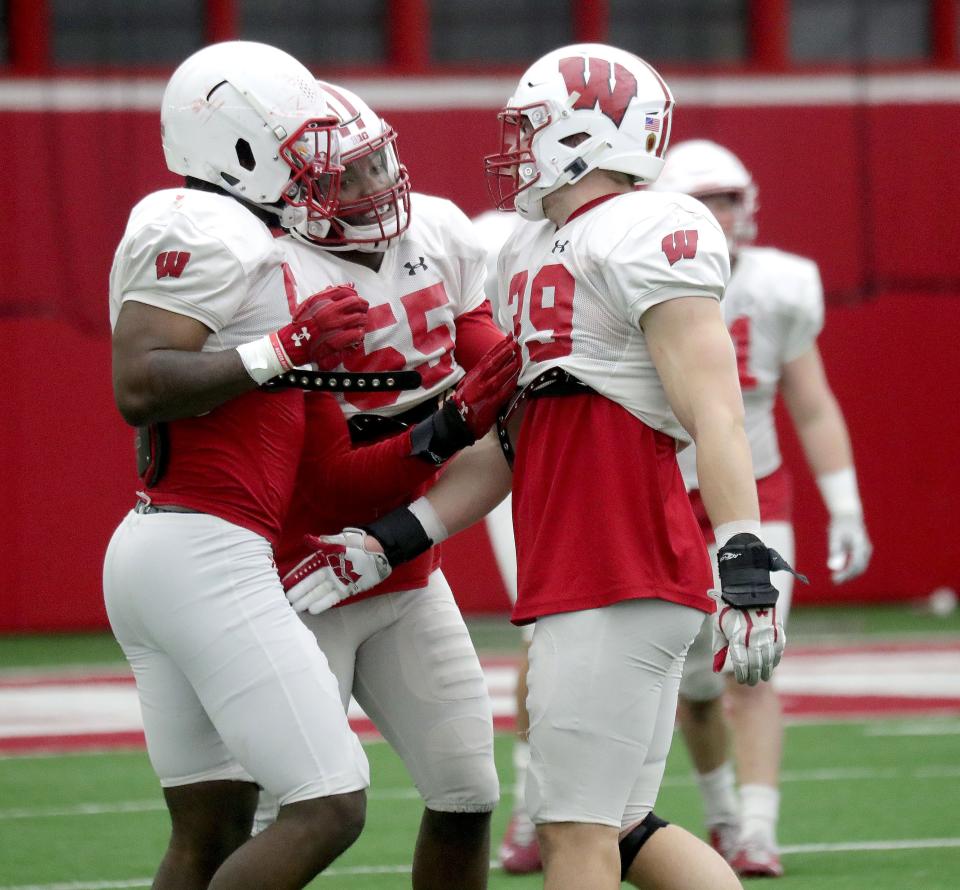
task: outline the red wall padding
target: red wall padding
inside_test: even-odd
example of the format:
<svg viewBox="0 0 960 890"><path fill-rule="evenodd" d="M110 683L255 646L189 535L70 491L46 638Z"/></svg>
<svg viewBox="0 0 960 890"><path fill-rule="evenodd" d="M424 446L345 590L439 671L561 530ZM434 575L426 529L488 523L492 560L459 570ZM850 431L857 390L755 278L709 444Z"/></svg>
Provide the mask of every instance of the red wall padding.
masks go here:
<svg viewBox="0 0 960 890"><path fill-rule="evenodd" d="M785 451L798 476L799 567L812 576L813 586L798 591L799 601L880 600L922 595L940 584L960 585L955 549L960 482L957 469L960 313L960 166L953 162L947 133L960 131L960 106L926 106L729 109L679 108L674 139L707 135L739 152L760 185L760 240L816 258L833 302L821 342L831 381L848 416L876 556L866 577L834 591L824 573L825 517L792 436L785 436ZM111 530L134 499L132 436L112 406L106 295L110 261L131 204L146 191L175 182L163 168L156 114L133 112L47 114L1 112L0 201L21 227L0 241L0 338L5 350L0 456L3 498L0 513L0 630L104 627L99 568ZM490 111L387 113L401 135L401 152L419 190L452 197L471 215L489 206L479 166L495 135ZM481 529L474 529L447 545L446 569L463 606L469 610L501 610L507 604Z"/></svg>

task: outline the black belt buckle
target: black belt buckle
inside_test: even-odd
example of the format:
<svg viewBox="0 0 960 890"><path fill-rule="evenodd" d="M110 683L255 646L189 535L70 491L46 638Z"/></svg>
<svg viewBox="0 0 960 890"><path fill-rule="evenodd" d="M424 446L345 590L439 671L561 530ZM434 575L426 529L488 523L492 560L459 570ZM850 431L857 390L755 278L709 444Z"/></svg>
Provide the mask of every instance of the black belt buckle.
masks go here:
<svg viewBox="0 0 960 890"><path fill-rule="evenodd" d="M160 513L170 513L195 514L202 511L191 508L173 504L167 505L154 505L148 497L139 497L133 509L134 513L149 515Z"/></svg>

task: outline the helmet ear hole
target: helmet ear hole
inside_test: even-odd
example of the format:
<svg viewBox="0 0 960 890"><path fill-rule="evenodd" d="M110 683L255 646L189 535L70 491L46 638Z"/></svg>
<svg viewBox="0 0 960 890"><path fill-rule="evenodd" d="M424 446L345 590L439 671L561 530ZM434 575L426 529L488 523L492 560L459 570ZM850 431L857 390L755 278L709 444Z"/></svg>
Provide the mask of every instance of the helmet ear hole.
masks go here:
<svg viewBox="0 0 960 890"><path fill-rule="evenodd" d="M251 171L255 169L256 163L251 146L246 140L241 138L236 143L235 148L238 160L241 166L246 170Z"/></svg>
<svg viewBox="0 0 960 890"><path fill-rule="evenodd" d="M239 179L225 172L221 171L220 175L223 180L233 187L237 186L239 182Z"/></svg>

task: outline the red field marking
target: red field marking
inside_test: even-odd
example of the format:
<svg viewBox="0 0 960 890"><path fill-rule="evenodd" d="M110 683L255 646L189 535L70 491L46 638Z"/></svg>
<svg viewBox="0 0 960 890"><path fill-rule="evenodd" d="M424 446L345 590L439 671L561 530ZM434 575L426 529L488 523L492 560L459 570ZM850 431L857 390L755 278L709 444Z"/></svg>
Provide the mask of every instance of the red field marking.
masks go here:
<svg viewBox="0 0 960 890"><path fill-rule="evenodd" d="M95 724L84 727L79 720L70 731L57 732L55 726L60 713L54 700L38 717L27 708L19 714L0 715L0 755L100 750L143 749L144 733L134 726L136 719L102 721L104 729L98 732ZM960 714L960 695L925 696L862 694L847 689L848 694L781 692L784 714L791 720L864 720L908 716ZM80 687L92 692L99 688L133 687L133 677L118 670L58 674L42 673L13 673L0 677L0 695L7 690L15 697L34 688L40 696L54 687ZM855 646L803 647L791 650L791 661L849 655L876 655L904 653L937 654L960 652L960 641L913 641L900 643L871 643ZM494 703L494 726L499 731L512 731L515 721L512 688L517 659L511 656L495 656L482 659ZM351 717L350 724L360 737L366 740L380 738L372 721L361 714ZM135 702L126 701L122 715L135 710ZM45 718L52 731L40 733ZM35 726L39 731L24 733L25 728Z"/></svg>

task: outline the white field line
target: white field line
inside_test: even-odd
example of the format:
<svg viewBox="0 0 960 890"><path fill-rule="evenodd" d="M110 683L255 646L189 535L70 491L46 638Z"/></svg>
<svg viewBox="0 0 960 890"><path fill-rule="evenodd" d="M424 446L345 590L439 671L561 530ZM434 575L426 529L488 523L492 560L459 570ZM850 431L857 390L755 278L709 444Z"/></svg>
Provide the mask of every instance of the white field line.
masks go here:
<svg viewBox="0 0 960 890"><path fill-rule="evenodd" d="M918 719L899 723L879 722L873 725L867 725L864 730L864 734L869 737L914 737L956 735L960 735L960 720L922 720Z"/></svg>
<svg viewBox="0 0 960 890"><path fill-rule="evenodd" d="M893 840L790 845L780 848L783 855L806 854L878 852L901 850L960 848L960 838L933 838L929 839ZM124 890L128 888L151 887L151 878L142 878L119 881L67 882L47 884L1 886L0 890ZM324 872L319 878L340 878L354 876L409 874L412 870L410 865L335 867ZM499 861L490 861L491 869L499 869Z"/></svg>
<svg viewBox="0 0 960 890"><path fill-rule="evenodd" d="M781 775L781 782L793 784L850 781L870 781L904 779L919 780L960 779L960 765L937 766L924 766L913 770L854 768L828 768L813 770L788 770ZM163 811L165 807L161 799L77 804L71 806L51 807L32 807L0 809L0 821L151 812ZM420 800L416 788L405 788L368 789L368 799L375 801ZM667 777L662 784L662 788L680 788L693 787L695 783L691 776L681 777ZM505 787L503 794L504 798L512 797L510 789Z"/></svg>
<svg viewBox="0 0 960 890"><path fill-rule="evenodd" d="M960 838L933 838L929 839L895 840L788 845L781 848L781 853L786 854L851 852L864 852L921 849L929 849L960 848Z"/></svg>

